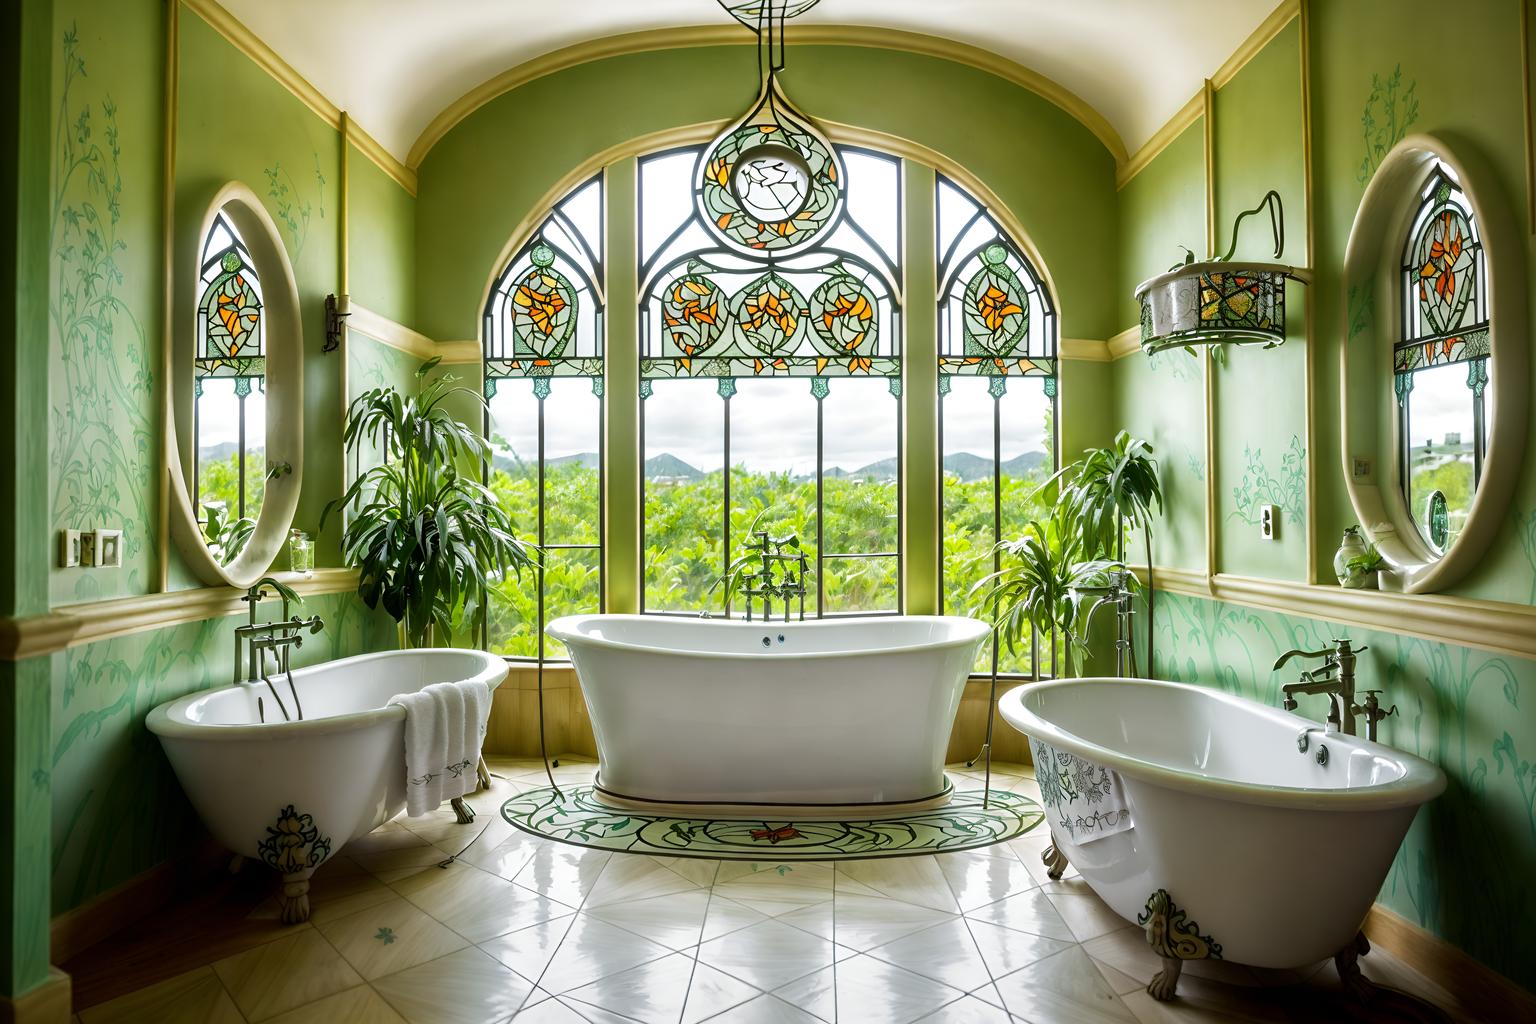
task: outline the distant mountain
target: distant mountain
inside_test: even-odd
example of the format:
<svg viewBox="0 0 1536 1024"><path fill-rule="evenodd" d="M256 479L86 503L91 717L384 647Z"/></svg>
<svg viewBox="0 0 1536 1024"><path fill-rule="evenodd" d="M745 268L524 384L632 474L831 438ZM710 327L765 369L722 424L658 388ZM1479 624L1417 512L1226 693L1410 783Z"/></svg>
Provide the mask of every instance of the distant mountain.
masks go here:
<svg viewBox="0 0 1536 1024"><path fill-rule="evenodd" d="M600 462L599 455L594 452L582 452L576 454L549 459L545 462L549 467L572 464L579 464L591 468L597 468Z"/></svg>
<svg viewBox="0 0 1536 1024"><path fill-rule="evenodd" d="M227 441L199 448L198 455L200 463L208 464L228 459L239 450L239 442ZM264 450L263 446L256 446L249 449L250 452L259 454Z"/></svg>
<svg viewBox="0 0 1536 1024"><path fill-rule="evenodd" d="M663 477L667 478L692 480L701 478L706 474L690 464L670 453L663 453L645 460L644 471L647 478Z"/></svg>

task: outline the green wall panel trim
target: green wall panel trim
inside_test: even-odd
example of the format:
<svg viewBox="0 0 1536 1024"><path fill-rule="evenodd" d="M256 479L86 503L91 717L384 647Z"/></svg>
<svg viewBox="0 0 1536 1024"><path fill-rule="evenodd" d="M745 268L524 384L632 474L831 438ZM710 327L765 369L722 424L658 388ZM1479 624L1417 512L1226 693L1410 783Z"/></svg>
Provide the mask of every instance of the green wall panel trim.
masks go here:
<svg viewBox="0 0 1536 1024"><path fill-rule="evenodd" d="M144 718L155 705L192 692L230 685L232 629L243 617L196 622L69 649L50 656L44 673L51 673L52 728L44 759L52 780L52 914L68 911L183 850L203 833L155 737L144 728ZM295 653L295 666L395 647L395 625L385 614L368 611L352 593L311 597L299 611L322 616L326 628Z"/></svg>
<svg viewBox="0 0 1536 1024"><path fill-rule="evenodd" d="M755 65L741 47L702 47L627 55L601 60L539 78L478 108L438 143L421 165L417 205L417 312L422 332L437 338L475 338L485 282L511 231L564 174L593 156L633 138L668 128L739 117L756 94ZM1113 160L1094 136L1065 112L1027 90L965 65L896 51L840 46L793 46L783 80L787 93L811 116L900 136L945 154L984 181L1025 225L1057 287L1064 337L1105 338L1115 331L1101 262L1116 249Z"/></svg>
<svg viewBox="0 0 1536 1024"><path fill-rule="evenodd" d="M0 290L0 313L0 503L0 614L29 615L47 608L48 509L45 490L35 484L47 474L48 201L50 172L51 75L55 36L49 0L24 0L0 8ZM46 663L32 659L0 664L0 898L0 999L21 996L47 981L49 969L49 911L44 893L48 884L49 775L47 771L48 691Z"/></svg>
<svg viewBox="0 0 1536 1024"><path fill-rule="evenodd" d="M1287 288L1287 343L1275 350L1234 349L1216 370L1217 514L1219 522L1218 571L1280 579L1306 580L1306 461L1309 457L1304 396L1306 368L1306 303L1312 299L1309 287L1292 282ZM1307 216L1301 97L1300 19L1291 21L1213 97L1214 169L1218 250L1225 251L1232 243L1232 223L1241 212L1253 208L1271 188L1280 193L1284 209L1284 262L1304 264ZM1235 253L1236 258L1273 260L1273 237L1267 217L1261 215L1245 220ZM1259 536L1259 505L1278 504L1280 526L1274 541Z"/></svg>
<svg viewBox="0 0 1536 1024"><path fill-rule="evenodd" d="M1280 704L1280 688L1293 675L1269 671L1276 656L1293 647L1316 649L1343 635L1369 647L1359 662L1360 687L1384 687L1383 701L1400 709L1382 724L1381 741L1439 764L1448 776L1448 790L1418 814L1378 897L1383 905L1452 943L1527 988L1536 988L1536 943L1528 924L1536 915L1536 889L1522 883L1536 868L1536 662L1311 619L1259 611L1231 604L1163 592L1159 594L1155 677L1210 686L1272 706ZM1300 713L1320 720L1325 711L1322 697L1301 697Z"/></svg>
<svg viewBox="0 0 1536 1024"><path fill-rule="evenodd" d="M1202 115L1174 139L1139 173L1121 189L1116 197L1119 228L1116 292L1112 306L1116 315L1109 335L1139 323L1139 305L1133 296L1137 284L1165 271L1183 258L1183 245L1201 258L1205 257L1204 120Z"/></svg>
<svg viewBox="0 0 1536 1024"><path fill-rule="evenodd" d="M640 610L642 547L641 518L641 469L639 371L638 360L611 357L605 361L604 400L604 453L607 463L604 474L604 608L611 613L634 613ZM635 227L638 192L638 163L627 158L606 169L603 186L607 309L626 312L636 307L638 283L638 243ZM638 324L635 317L616 312L606 316L605 353L635 352L638 346Z"/></svg>
<svg viewBox="0 0 1536 1024"><path fill-rule="evenodd" d="M348 210L349 292L354 302L413 329L416 323L413 279L415 252L415 198L367 157L351 146L348 165L349 181Z"/></svg>

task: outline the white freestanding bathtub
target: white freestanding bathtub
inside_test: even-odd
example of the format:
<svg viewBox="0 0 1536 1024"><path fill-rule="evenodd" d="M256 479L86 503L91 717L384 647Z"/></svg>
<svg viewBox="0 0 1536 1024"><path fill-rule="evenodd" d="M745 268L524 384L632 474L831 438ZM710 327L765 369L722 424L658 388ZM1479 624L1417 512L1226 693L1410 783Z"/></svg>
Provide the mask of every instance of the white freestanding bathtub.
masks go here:
<svg viewBox="0 0 1536 1024"><path fill-rule="evenodd" d="M556 619L545 630L568 646L590 713L600 761L596 785L599 798L614 804L706 805L717 814L775 805L802 813L847 813L859 807L888 812L892 805L933 805L949 798L949 786L943 771L948 740L966 677L989 626L968 618L914 616L791 622L749 622L638 615L585 615Z"/></svg>
<svg viewBox="0 0 1536 1024"><path fill-rule="evenodd" d="M1147 989L1160 1000L1172 997L1182 960L1213 956L1259 967L1294 968L1334 956L1346 984L1359 982L1355 956L1366 949L1358 933L1417 809L1444 790L1445 777L1437 765L1362 738L1329 733L1301 717L1212 689L1168 682L1091 678L1018 687L1001 698L1000 713L1030 738L1054 845L1102 899L1125 919L1144 925L1165 969ZM1133 827L1081 843L1068 837L1078 830L1052 798L1067 778L1099 765L1118 774Z"/></svg>
<svg viewBox="0 0 1536 1024"><path fill-rule="evenodd" d="M154 708L145 723L158 737L186 794L210 832L230 850L268 864L283 875L283 921L293 924L308 917L309 876L351 839L363 836L405 807L404 708L386 703L392 696L440 682L478 679L494 689L505 677L508 667L498 655L455 649L422 649L363 655L292 671L303 720L284 721L267 686L260 681L195 693ZM295 706L284 676L272 680L291 715ZM265 722L258 710L258 698L263 699Z"/></svg>

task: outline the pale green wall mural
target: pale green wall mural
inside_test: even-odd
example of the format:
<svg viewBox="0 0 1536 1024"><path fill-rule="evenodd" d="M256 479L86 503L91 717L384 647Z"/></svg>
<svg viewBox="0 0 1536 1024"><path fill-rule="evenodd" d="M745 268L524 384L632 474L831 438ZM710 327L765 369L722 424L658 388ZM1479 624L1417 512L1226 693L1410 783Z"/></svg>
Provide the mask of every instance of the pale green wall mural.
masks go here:
<svg viewBox="0 0 1536 1024"><path fill-rule="evenodd" d="M312 154L314 166L311 181L307 180L301 185L280 159L264 170L267 184L266 195L272 202L276 219L286 230L288 242L295 262L301 257L309 233L312 214L319 222L325 219L324 202L326 179L321 167L318 154Z"/></svg>
<svg viewBox="0 0 1536 1024"><path fill-rule="evenodd" d="M156 566L154 473L159 442L153 404L159 321L153 315L153 276L145 271L157 253L155 137L143 106L154 103L151 90L113 87L153 66L153 32L136 33L149 50L133 57L133 40L116 48L61 17L55 71L54 163L50 229L52 261L50 372L50 488L53 528L121 528L124 532L122 570L55 570L51 594L56 603L106 598L146 590Z"/></svg>
<svg viewBox="0 0 1536 1024"><path fill-rule="evenodd" d="M1360 119L1365 149L1355 180L1362 188L1367 184L1387 152L1407 135L1418 117L1417 82L1404 82L1400 63L1389 75L1373 74L1370 92Z"/></svg>

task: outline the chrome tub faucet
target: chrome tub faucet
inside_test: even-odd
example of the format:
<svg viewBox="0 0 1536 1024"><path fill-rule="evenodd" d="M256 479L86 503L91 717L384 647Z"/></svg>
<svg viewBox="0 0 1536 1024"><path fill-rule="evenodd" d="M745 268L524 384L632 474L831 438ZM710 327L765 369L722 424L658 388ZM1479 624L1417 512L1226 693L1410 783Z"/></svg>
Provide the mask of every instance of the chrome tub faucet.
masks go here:
<svg viewBox="0 0 1536 1024"><path fill-rule="evenodd" d="M1363 646L1356 649L1348 638L1334 639L1334 646L1316 651L1296 649L1287 652L1274 662L1272 670L1277 672L1294 659L1311 660L1322 659L1322 664L1312 670L1302 670L1298 682L1282 685L1283 708L1288 711L1297 710L1297 694L1327 694L1331 705L1326 720L1329 731L1356 736L1356 716L1365 719L1366 739L1376 742L1378 722L1396 712L1395 705L1383 711L1378 698L1380 690L1363 690L1366 697L1364 705L1355 704L1356 663L1358 655L1369 648Z"/></svg>
<svg viewBox="0 0 1536 1024"><path fill-rule="evenodd" d="M316 635L324 629L324 622L317 614L305 619L290 613L290 604L300 600L295 591L268 575L257 581L242 598L248 605L248 622L234 628L234 684L264 682L283 715L284 720L292 720L267 671L267 655L271 653L277 673L286 675L298 720L304 718L290 669L291 651L302 647L304 631ZM256 605L267 596L268 587L281 598L281 616L274 621L263 623L256 622ZM258 696L258 713L263 722L265 714L264 700ZM242 653L246 662L246 671L242 679Z"/></svg>

